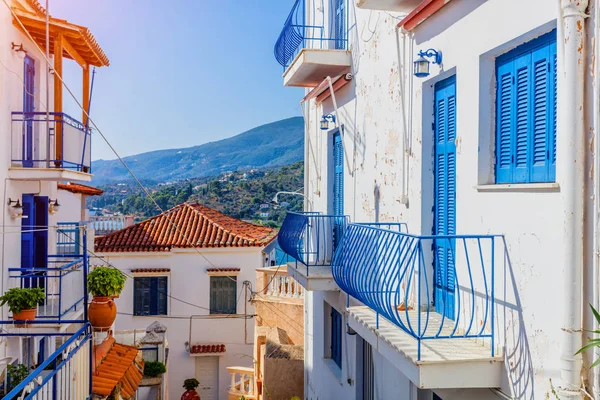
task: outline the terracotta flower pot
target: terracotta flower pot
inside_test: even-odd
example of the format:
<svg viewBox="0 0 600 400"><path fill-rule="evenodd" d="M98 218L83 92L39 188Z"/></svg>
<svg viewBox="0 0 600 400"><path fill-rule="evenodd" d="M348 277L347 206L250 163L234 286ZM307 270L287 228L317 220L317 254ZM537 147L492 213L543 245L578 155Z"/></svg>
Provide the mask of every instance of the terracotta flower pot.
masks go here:
<svg viewBox="0 0 600 400"><path fill-rule="evenodd" d="M103 332L109 330L116 318L117 309L113 300L109 297L104 297L98 296L94 297L88 308L88 317L91 324L95 330Z"/></svg>
<svg viewBox="0 0 600 400"><path fill-rule="evenodd" d="M32 308L34 309L22 310L18 313L14 313L12 318L16 321L32 321L35 319L37 310L36 308ZM25 324L16 324L15 326L19 328L22 327L26 327L29 325Z"/></svg>
<svg viewBox="0 0 600 400"><path fill-rule="evenodd" d="M200 400L200 397L196 390L192 389L193 390L188 390L182 395L181 400Z"/></svg>

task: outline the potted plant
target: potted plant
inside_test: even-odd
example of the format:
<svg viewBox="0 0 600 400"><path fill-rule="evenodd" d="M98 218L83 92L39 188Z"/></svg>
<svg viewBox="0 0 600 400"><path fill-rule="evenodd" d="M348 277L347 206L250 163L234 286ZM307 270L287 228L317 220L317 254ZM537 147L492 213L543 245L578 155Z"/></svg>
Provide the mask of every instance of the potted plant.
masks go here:
<svg viewBox="0 0 600 400"><path fill-rule="evenodd" d="M0 297L0 306L8 305L9 311L13 313L13 320L24 321L30 321L35 319L38 304L45 299L45 294L43 289L39 288L11 288Z"/></svg>
<svg viewBox="0 0 600 400"><path fill-rule="evenodd" d="M161 362L157 361L147 361L144 365L144 376L149 377L157 377L165 373L166 369L165 365Z"/></svg>
<svg viewBox="0 0 600 400"><path fill-rule="evenodd" d="M120 294L124 287L126 278L124 274L117 269L109 267L95 267L88 275L87 281L88 291L92 294L93 298L88 309L88 317L92 326L99 331L106 331L110 329L116 317L117 310L112 297Z"/></svg>
<svg viewBox="0 0 600 400"><path fill-rule="evenodd" d="M7 378L5 384L6 386L3 391L0 391L0 394L5 397L12 390L28 377L30 370L23 364L16 364L18 365L9 364L7 367ZM21 392L20 392L12 399L17 399ZM11 400L10 398L5 400Z"/></svg>
<svg viewBox="0 0 600 400"><path fill-rule="evenodd" d="M183 386L186 390L183 395L182 394L181 400L200 400L200 397L196 391L196 389L199 385L200 384L198 380L194 378L190 378L185 380Z"/></svg>

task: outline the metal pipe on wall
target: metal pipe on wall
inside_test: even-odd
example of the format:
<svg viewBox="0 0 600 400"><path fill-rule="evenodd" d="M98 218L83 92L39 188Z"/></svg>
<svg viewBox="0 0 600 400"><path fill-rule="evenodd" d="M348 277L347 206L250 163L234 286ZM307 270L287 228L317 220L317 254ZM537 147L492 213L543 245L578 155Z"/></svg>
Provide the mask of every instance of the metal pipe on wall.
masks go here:
<svg viewBox="0 0 600 400"><path fill-rule="evenodd" d="M585 34L584 13L588 4L588 0L561 0L559 14L559 35L558 42L562 43L558 49L557 77L559 92L557 109L563 111L557 115L558 132L557 159L561 160L557 175L561 188L562 199L564 203L564 274L564 307L562 323L561 358L561 385L559 389L562 396L570 398L582 398L581 387L582 355L573 355L582 347L582 320L583 258L584 210L585 151L584 102Z"/></svg>

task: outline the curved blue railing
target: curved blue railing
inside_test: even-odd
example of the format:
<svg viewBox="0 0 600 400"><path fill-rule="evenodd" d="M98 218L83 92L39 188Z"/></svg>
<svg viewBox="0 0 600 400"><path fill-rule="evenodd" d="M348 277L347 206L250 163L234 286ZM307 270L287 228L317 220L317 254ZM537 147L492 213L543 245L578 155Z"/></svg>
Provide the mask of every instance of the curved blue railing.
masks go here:
<svg viewBox="0 0 600 400"><path fill-rule="evenodd" d="M347 26L346 0L316 0L309 3L313 5L308 13L306 0L296 0L286 20L274 47L274 54L277 61L286 69L302 48L325 49L330 48L347 50ZM328 9L332 16L337 15L325 24L324 4L328 4ZM311 20L305 19L308 14Z"/></svg>
<svg viewBox="0 0 600 400"><path fill-rule="evenodd" d="M330 266L335 249L342 239L345 230L349 222L349 216L323 215L317 212L307 213L302 213L288 212L280 230L278 236L278 243L282 250L299 262L307 266Z"/></svg>
<svg viewBox="0 0 600 400"><path fill-rule="evenodd" d="M396 325L405 332L418 340L418 356L420 360L422 340L463 338L489 338L492 354L494 356L494 285L495 263L503 260L502 254L495 254L495 240L501 237L494 235L472 235L418 236L407 233L403 224L385 229L375 224L353 224L348 225L340 246L336 250L332 264L333 277L341 289L367 306Z"/></svg>

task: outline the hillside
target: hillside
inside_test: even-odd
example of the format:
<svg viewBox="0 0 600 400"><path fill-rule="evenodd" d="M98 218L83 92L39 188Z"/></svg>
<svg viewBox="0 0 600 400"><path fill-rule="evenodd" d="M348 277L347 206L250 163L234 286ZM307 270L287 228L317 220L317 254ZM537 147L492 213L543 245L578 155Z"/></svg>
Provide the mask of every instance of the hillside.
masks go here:
<svg viewBox="0 0 600 400"><path fill-rule="evenodd" d="M293 117L257 127L230 138L188 148L161 150L144 153L123 158L127 164L140 180L152 180L156 183L174 180L212 176L228 171L236 171L240 169L263 168L287 165L303 159L304 129L302 117ZM97 160L92 162L93 180L94 184L99 185L111 182L131 179L130 175L118 160Z"/></svg>
<svg viewBox="0 0 600 400"><path fill-rule="evenodd" d="M303 207L303 197L294 195L279 195L279 207L269 203L278 191L297 191L303 188L303 162L298 162L284 167L259 170L255 169L239 171L206 178L188 179L172 183L149 186L152 196L162 209L165 210L186 201L195 201L234 217L272 226L279 226L284 219L286 211L301 211ZM99 186L105 191L101 197L88 197L88 207L95 209L101 209L105 212L135 215L138 221L156 215L160 212L152 201L146 197L139 187L130 181L126 183L121 182Z"/></svg>

